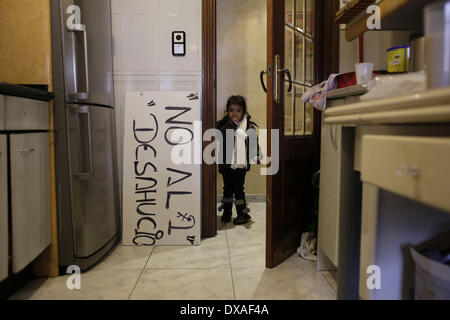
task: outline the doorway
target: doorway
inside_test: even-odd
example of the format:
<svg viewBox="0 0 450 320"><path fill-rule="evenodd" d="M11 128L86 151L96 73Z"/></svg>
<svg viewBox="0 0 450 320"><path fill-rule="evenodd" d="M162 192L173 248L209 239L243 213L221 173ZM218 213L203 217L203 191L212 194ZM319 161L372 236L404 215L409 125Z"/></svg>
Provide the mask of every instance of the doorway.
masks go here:
<svg viewBox="0 0 450 320"><path fill-rule="evenodd" d="M222 119L226 111L226 104L229 97L235 95L241 95L246 99L247 111L251 117L251 121L255 122L261 130L267 128L266 121L267 116L266 109L266 95L260 84L259 71L266 69L267 9L266 1L256 0L216 0L216 36L217 46L216 50L217 68L217 120ZM245 190L247 203L265 203L266 185L266 177L260 174L261 165L252 165L245 178ZM221 201L223 193L223 181L221 173L217 173L217 201ZM218 228L233 228L233 223L225 225L218 221ZM236 210L233 204L233 220L236 216ZM223 212L218 212L218 220ZM255 212L251 210L250 215Z"/></svg>
<svg viewBox="0 0 450 320"><path fill-rule="evenodd" d="M266 187L267 193L266 206L267 210L266 267L272 268L294 253L300 242L301 231L306 220L295 217L304 215L301 211L307 198L307 192L301 197L295 192L300 178L306 187L301 189L309 188L310 178L313 172L319 165L318 160L320 129L320 113L310 107L299 102L302 93L314 84L325 80L329 74L337 72L339 59L339 41L338 26L334 24L333 17L339 5L339 1L314 0L290 0L278 1L268 0L266 4L267 42L265 53L267 58L265 69L269 69L267 76L267 129L279 129L281 138L280 143L280 172L273 176L266 176ZM219 46L217 33L219 0L205 1L203 3L203 27L204 54L203 63L204 79L203 88L203 118L204 130L215 127L215 121L220 117L224 107L219 104L228 93L219 93L218 56L217 51ZM217 194L221 195L216 188L203 188L202 217L202 236L207 237L215 236L217 232ZM283 93L280 100L273 104L273 79L275 72L271 73L272 63L275 53L280 57L281 66L292 71L290 80L284 77L280 87ZM216 166L203 166L203 186L219 185ZM297 176L288 174L292 169L303 163L308 164L308 171L300 172ZM256 69L253 73L252 84L256 84L255 90L262 93L258 83L260 70ZM306 20L308 3L314 3L313 20ZM251 0L235 0L241 4L249 4ZM296 25L302 15L303 26ZM244 22L235 19L236 25ZM308 33L308 22L312 29ZM246 90L245 84L239 89ZM287 90L292 85L294 91ZM302 53L300 58L297 51ZM301 64L302 68L295 68Z"/></svg>

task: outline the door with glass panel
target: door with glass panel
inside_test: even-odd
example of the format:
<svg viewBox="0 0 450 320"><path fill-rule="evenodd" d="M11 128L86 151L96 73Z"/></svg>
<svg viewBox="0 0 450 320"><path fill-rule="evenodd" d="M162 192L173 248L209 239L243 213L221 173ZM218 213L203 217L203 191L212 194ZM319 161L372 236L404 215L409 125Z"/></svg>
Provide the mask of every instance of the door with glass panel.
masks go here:
<svg viewBox="0 0 450 320"><path fill-rule="evenodd" d="M269 130L279 130L279 169L277 174L267 176L267 227L266 250L266 267L271 268L277 265L294 253L299 246L302 232L310 231L314 221L315 191L312 182L312 176L319 168L319 135L318 116L311 104L303 102L301 98L305 91L312 87L315 82L315 68L316 0L268 0L267 77L267 117ZM275 143L269 133L269 156L272 152L270 145Z"/></svg>

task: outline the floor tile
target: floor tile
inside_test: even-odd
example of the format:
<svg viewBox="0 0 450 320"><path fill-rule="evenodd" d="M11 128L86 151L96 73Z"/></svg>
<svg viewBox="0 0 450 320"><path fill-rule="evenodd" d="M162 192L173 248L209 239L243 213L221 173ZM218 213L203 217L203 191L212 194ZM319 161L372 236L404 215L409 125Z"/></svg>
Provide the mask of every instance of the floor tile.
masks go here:
<svg viewBox="0 0 450 320"><path fill-rule="evenodd" d="M231 265L232 268L246 268L253 267L258 268L265 267L265 243L259 241L241 240L244 238L236 238L232 240L229 239L229 249Z"/></svg>
<svg viewBox="0 0 450 320"><path fill-rule="evenodd" d="M264 268L232 268L233 281L235 289L236 299L241 300L335 300L335 293L324 278L319 273L309 270L287 267L285 268L266 269Z"/></svg>
<svg viewBox="0 0 450 320"><path fill-rule="evenodd" d="M153 251L145 268L147 269L182 268L207 269L216 268L230 268L230 263L226 235L225 233L222 233L213 238L202 239L200 246L156 246Z"/></svg>
<svg viewBox="0 0 450 320"><path fill-rule="evenodd" d="M336 291L337 291L337 271L322 271L321 274L327 281L332 288Z"/></svg>
<svg viewBox="0 0 450 320"><path fill-rule="evenodd" d="M131 300L228 300L234 299L233 289L230 270L228 269L159 269L155 270L145 270L139 280L131 296Z"/></svg>
<svg viewBox="0 0 450 320"><path fill-rule="evenodd" d="M250 213L252 217L252 221L245 225L236 226L232 225L227 230L227 236L230 255L230 259L232 268L247 268L252 267L259 268L265 266L266 231L265 210L265 205L249 203L249 207L252 211ZM258 210L257 206L264 208Z"/></svg>
<svg viewBox="0 0 450 320"><path fill-rule="evenodd" d="M281 263L278 267L279 268L291 267L310 270L312 272L317 272L316 269L316 262L314 261L309 261L301 257L298 253L295 253Z"/></svg>
<svg viewBox="0 0 450 320"><path fill-rule="evenodd" d="M81 274L81 289L69 290L66 285L69 275L46 279L36 279L29 283L16 293L11 299L16 300L124 300L128 299L141 273L141 270L110 270L92 270L86 273Z"/></svg>
<svg viewBox="0 0 450 320"><path fill-rule="evenodd" d="M154 248L155 247L135 246L126 246L120 245L115 248L113 252L104 259L95 267L95 270L109 269L120 270L135 269L142 270L145 266Z"/></svg>
<svg viewBox="0 0 450 320"><path fill-rule="evenodd" d="M251 300L268 299L335 299L336 291L331 280L333 275L316 271L315 262L307 261L294 254L277 267L272 269L265 269L265 244L266 226L265 203L249 203L253 222L240 226L235 226L231 223L225 225L221 224L216 237L203 239L200 246L159 246L151 247L119 246L90 271L81 275L81 290L69 290L66 286L68 275L56 278L38 279L30 282L15 294L11 299L129 299L165 299L214 300L247 299Z"/></svg>

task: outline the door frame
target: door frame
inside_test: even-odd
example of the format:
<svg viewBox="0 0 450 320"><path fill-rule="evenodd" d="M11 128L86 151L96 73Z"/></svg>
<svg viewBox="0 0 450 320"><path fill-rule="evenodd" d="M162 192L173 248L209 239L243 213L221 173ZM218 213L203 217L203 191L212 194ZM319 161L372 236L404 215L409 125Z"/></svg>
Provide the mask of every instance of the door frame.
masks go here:
<svg viewBox="0 0 450 320"><path fill-rule="evenodd" d="M217 95L216 88L216 10L216 0L202 0L202 129L202 133L211 128L216 128L217 116L216 99ZM201 237L205 238L217 236L217 193L216 188L207 188L204 186L217 186L217 164L209 165L202 162L202 178L201 231ZM203 146L202 151L210 143L203 141Z"/></svg>
<svg viewBox="0 0 450 320"><path fill-rule="evenodd" d="M203 133L208 129L216 127L217 117L217 95L216 78L217 74L216 43L216 0L202 0L202 113ZM326 79L330 74L339 72L339 45L340 41L339 26L334 23L335 14L339 8L339 0L317 0L315 27L316 32L315 61L315 78L318 84ZM202 238L213 237L217 235L217 188L205 188L204 186L217 186L217 164L209 165L202 163L202 215L201 234ZM321 113L315 109L315 127L320 129L316 133L320 138ZM211 142L203 142L203 150L207 145ZM267 33L272 32L268 28ZM274 0L266 0L270 2Z"/></svg>

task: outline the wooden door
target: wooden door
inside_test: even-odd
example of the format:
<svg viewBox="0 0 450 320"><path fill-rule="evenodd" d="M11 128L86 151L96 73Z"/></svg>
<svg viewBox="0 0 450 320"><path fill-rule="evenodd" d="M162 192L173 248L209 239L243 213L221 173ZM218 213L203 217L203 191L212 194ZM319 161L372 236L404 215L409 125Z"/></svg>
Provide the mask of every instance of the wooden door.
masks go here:
<svg viewBox="0 0 450 320"><path fill-rule="evenodd" d="M300 245L301 233L313 230L315 198L312 176L319 169L320 155L320 114L308 103L304 104L301 98L303 93L319 81L324 80L325 68L326 60L337 60L330 48L334 43L325 44L326 34L323 25L335 27L331 17L334 12L336 1L322 0L268 0L267 67L267 103L268 143L269 155L273 156L272 151L274 143L279 143L279 169L276 175L267 175L267 207L266 258L266 267L271 268L279 264L295 252ZM271 131L279 129L279 141L272 141ZM324 21L326 11L329 16L330 21ZM326 48L331 50L329 55L324 54Z"/></svg>

